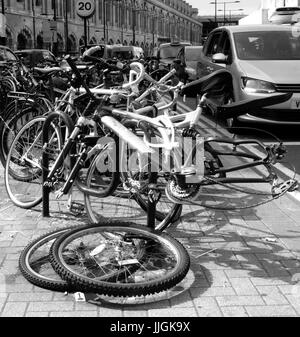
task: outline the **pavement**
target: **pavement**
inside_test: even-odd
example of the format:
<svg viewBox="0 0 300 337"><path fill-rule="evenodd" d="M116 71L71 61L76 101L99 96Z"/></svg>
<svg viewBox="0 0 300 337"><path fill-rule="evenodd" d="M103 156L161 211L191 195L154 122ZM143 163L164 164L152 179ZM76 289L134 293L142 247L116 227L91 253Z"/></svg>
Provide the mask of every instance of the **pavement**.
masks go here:
<svg viewBox="0 0 300 337"><path fill-rule="evenodd" d="M112 303L105 301L95 304L76 300L73 294L67 294L42 289L29 283L22 275L17 267L20 253L30 240L53 229L86 223L87 219L84 214L79 217L72 214L66 209L66 199L51 201L49 218L43 218L40 205L30 210L20 209L11 203L6 193L3 178L4 171L1 166L0 174L0 317L207 317L300 316L300 204L293 194L287 194L280 198L253 208L248 208L232 211L210 209L198 206L184 206L183 214L178 222L172 225L167 231L181 242L188 250L191 260L191 268L186 278L177 286L175 291L155 297L148 301L132 302L123 301ZM224 194L227 203L234 204L239 200L238 196ZM261 196L253 195L246 202L260 203ZM217 204L220 200L213 199Z"/></svg>

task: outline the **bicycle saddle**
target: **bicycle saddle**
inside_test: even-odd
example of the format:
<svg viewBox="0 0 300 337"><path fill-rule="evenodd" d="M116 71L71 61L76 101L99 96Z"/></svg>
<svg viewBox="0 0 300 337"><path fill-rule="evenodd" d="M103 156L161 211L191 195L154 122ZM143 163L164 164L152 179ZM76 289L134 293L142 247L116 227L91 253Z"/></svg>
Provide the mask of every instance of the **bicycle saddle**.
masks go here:
<svg viewBox="0 0 300 337"><path fill-rule="evenodd" d="M278 104L284 102L288 100L292 97L293 93L276 93L265 97L254 99L247 99L242 101L236 102L226 105L222 105L217 107L217 113L227 118L232 118L249 113L252 111L256 111L264 107L273 105Z"/></svg>
<svg viewBox="0 0 300 337"><path fill-rule="evenodd" d="M185 95L191 97L196 97L198 93L200 95L207 94L207 96L211 95L215 95L222 94L226 88L232 89L232 76L230 72L224 69L222 69L214 72L197 80L191 82L184 86L181 91L179 95Z"/></svg>

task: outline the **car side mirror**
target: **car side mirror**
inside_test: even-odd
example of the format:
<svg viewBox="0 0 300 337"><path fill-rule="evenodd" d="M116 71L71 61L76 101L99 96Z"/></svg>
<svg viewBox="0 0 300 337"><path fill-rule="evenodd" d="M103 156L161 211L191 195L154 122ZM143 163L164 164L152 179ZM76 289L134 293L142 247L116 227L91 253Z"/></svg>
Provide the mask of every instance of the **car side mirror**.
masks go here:
<svg viewBox="0 0 300 337"><path fill-rule="evenodd" d="M228 57L222 53L217 53L212 56L212 61L213 63L222 64L227 64L227 61Z"/></svg>

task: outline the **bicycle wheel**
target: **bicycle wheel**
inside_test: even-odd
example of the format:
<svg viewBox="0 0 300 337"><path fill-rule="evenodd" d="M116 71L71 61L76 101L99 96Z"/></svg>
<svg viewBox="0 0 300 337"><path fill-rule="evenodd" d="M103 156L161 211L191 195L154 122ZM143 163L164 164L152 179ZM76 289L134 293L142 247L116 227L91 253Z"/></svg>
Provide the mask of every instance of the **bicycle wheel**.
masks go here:
<svg viewBox="0 0 300 337"><path fill-rule="evenodd" d="M6 158L12 143L12 142L16 135L24 125L34 118L42 115L46 112L44 108L34 103L32 104L29 103L16 101L17 102L11 102L6 110L6 115L5 119L0 122L0 159L3 166L5 167Z"/></svg>
<svg viewBox="0 0 300 337"><path fill-rule="evenodd" d="M1 107L0 112L4 110L1 109L5 108L9 101L8 95L7 94L11 91L15 91L17 90L16 85L13 78L8 76L6 77L2 77L0 81L0 97Z"/></svg>
<svg viewBox="0 0 300 337"><path fill-rule="evenodd" d="M157 232L144 227L129 223L116 222L109 224L101 224L75 229L64 234L54 241L50 251L50 258L53 268L62 278L81 291L99 293L111 296L120 296L125 297L146 295L163 291L173 287L183 279L189 270L190 262L189 256L185 248L175 239L165 233Z"/></svg>
<svg viewBox="0 0 300 337"><path fill-rule="evenodd" d="M71 291L72 289L70 285L66 281L62 280L59 276L53 269L50 262L49 255L50 248L54 240L55 240L61 235L67 232L67 231L75 228L74 226L55 230L40 236L28 244L21 253L19 259L19 268L24 277L30 282L35 285L45 289L64 292L65 291Z"/></svg>
<svg viewBox="0 0 300 337"><path fill-rule="evenodd" d="M96 223L110 219L122 219L125 217L141 223L145 223L145 212L148 213L148 209L149 175L134 173L128 174L122 173L123 178L120 182L119 175L113 170L109 168L109 164L113 157L108 155L107 151L103 151L95 157L90 166L87 173L86 184L88 189L92 189L98 193L84 193L85 208L89 219L91 223ZM162 176L158 180L156 174L157 186L161 194L160 198L156 206L156 211L155 216L156 220L155 229L163 229L171 223L177 221L181 214L182 209L181 205L172 203L168 200L163 192Z"/></svg>
<svg viewBox="0 0 300 337"><path fill-rule="evenodd" d="M42 130L46 117L37 117L25 125L19 132L13 141L7 157L5 169L5 184L7 192L12 202L16 205L22 208L31 208L39 204L42 200L42 153L43 149L42 136ZM59 128L54 123L50 124L48 149L50 166L54 161L61 148L62 141Z"/></svg>

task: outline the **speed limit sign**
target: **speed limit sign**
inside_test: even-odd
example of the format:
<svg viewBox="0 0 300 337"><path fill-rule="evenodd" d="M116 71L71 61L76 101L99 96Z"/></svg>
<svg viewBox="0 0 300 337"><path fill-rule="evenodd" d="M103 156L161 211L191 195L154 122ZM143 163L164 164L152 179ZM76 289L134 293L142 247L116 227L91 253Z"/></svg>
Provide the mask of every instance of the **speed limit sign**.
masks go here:
<svg viewBox="0 0 300 337"><path fill-rule="evenodd" d="M79 16L83 18L87 18L93 15L95 11L95 1L93 0L77 0L76 3L76 11Z"/></svg>

